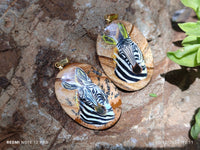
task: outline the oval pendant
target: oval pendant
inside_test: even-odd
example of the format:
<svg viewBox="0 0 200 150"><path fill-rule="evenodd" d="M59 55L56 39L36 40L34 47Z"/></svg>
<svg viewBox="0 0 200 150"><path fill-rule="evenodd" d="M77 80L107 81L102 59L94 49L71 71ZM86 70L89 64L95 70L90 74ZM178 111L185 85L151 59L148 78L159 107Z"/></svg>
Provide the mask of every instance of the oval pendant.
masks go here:
<svg viewBox="0 0 200 150"><path fill-rule="evenodd" d="M107 76L113 81L115 85L116 85L122 89L129 91L133 91L138 90L146 86L150 81L153 74L153 58L152 53L147 41L140 31L136 27L130 23L126 21L115 20L104 29L104 35L98 35L96 47L97 47L97 52L100 63Z"/></svg>
<svg viewBox="0 0 200 150"><path fill-rule="evenodd" d="M78 123L88 128L93 129L105 129L110 127L116 123L119 118L121 114L121 100L117 90L113 83L102 73L98 71L92 66L87 64L74 63L66 66L59 72L56 78L55 87L55 91L57 98L65 112L74 120Z"/></svg>

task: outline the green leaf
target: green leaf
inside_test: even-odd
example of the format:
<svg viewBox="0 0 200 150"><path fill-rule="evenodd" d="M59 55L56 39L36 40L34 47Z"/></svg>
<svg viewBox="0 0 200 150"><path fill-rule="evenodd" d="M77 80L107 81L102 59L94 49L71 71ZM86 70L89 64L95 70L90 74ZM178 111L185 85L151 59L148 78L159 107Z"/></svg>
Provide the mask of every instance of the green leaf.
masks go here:
<svg viewBox="0 0 200 150"><path fill-rule="evenodd" d="M195 22L197 23L194 22L180 23L177 25L185 32L186 32L187 35L195 36L200 37L200 21Z"/></svg>
<svg viewBox="0 0 200 150"><path fill-rule="evenodd" d="M200 44L195 44L193 45L189 45L179 49L176 51L172 52L168 52L168 53L173 54L176 56L174 57L181 58L185 56L189 55L197 51L200 46Z"/></svg>
<svg viewBox="0 0 200 150"><path fill-rule="evenodd" d="M200 63L200 49L199 47L197 54L197 63Z"/></svg>
<svg viewBox="0 0 200 150"><path fill-rule="evenodd" d="M192 127L190 131L190 135L191 135L193 139L197 139L199 134L200 134L200 109L199 109L197 114L195 116L195 123Z"/></svg>
<svg viewBox="0 0 200 150"><path fill-rule="evenodd" d="M200 65L197 61L197 52L200 47L200 44L196 44L194 45L190 45L182 48L176 51L172 52L168 52L167 55L171 60L180 65L190 67L194 67Z"/></svg>
<svg viewBox="0 0 200 150"><path fill-rule="evenodd" d="M190 7L191 8L196 12L198 7L200 7L200 1L198 0L181 0L181 1L186 7Z"/></svg>
<svg viewBox="0 0 200 150"><path fill-rule="evenodd" d="M198 22L192 22L182 23L178 24L181 29L188 35L182 42L182 44L184 47L174 52L168 52L167 55L171 60L180 65L190 67L200 66L200 21L196 21ZM200 18L200 0L181 0L182 3L186 6L192 8L196 13L199 20Z"/></svg>
<svg viewBox="0 0 200 150"><path fill-rule="evenodd" d="M200 44L200 37L192 36L187 36L182 42L182 46L187 46L195 44Z"/></svg>
<svg viewBox="0 0 200 150"><path fill-rule="evenodd" d="M200 20L200 5L197 9L196 14L199 20Z"/></svg>
<svg viewBox="0 0 200 150"><path fill-rule="evenodd" d="M167 55L171 60L180 65L190 67L194 67L198 65L195 60L197 59L195 59L196 57L196 53L191 53L193 54L186 56L188 57L184 57L181 59L176 58L178 57L174 57L176 56L170 53L167 53Z"/></svg>
<svg viewBox="0 0 200 150"><path fill-rule="evenodd" d="M153 97L157 97L157 94L153 93L150 93L149 96Z"/></svg>

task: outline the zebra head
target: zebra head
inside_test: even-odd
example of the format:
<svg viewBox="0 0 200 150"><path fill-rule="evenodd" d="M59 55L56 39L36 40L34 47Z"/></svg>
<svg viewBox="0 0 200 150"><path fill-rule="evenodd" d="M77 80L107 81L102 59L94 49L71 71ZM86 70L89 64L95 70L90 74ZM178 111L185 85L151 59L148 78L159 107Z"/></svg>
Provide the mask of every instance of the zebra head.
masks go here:
<svg viewBox="0 0 200 150"><path fill-rule="evenodd" d="M80 101L84 101L84 103L85 103L91 107L94 111L101 115L105 115L108 111L112 110L112 108L108 101L106 94L104 93L102 89L101 89L96 85L93 83L90 84L79 89L78 93L80 98Z"/></svg>
<svg viewBox="0 0 200 150"><path fill-rule="evenodd" d="M119 55L123 55L124 59L126 60L128 65L129 65L131 70L136 74L138 74L142 72L143 67L145 67L145 65L144 61L143 56L140 49L138 48L137 44L133 42L130 38L129 38L121 40L117 45L118 50L119 48Z"/></svg>
<svg viewBox="0 0 200 150"><path fill-rule="evenodd" d="M114 119L115 115L111 106L109 103L109 102L106 95L101 88L100 88L95 84L94 84L84 71L80 68L76 68L75 73L75 80L74 82L70 82L64 81L62 83L63 87L70 90L74 90L77 89L79 104L79 111L81 120L89 124L98 125L106 124L107 123Z"/></svg>
<svg viewBox="0 0 200 150"><path fill-rule="evenodd" d="M102 36L103 41L108 44L116 45L117 50L114 50L114 52L113 59L116 64L115 71L116 76L122 80L128 83L134 83L141 80L145 79L147 76L147 70L143 56L143 55L140 49L136 43L131 40L124 25L121 23L111 23L110 25L106 27L103 35Z"/></svg>

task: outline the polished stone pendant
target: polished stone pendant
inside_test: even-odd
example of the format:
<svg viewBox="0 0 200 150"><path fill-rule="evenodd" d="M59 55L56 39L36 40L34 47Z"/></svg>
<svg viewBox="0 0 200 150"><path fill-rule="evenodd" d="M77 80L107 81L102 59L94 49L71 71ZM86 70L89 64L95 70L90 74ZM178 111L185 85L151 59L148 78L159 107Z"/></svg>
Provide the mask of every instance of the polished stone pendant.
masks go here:
<svg viewBox="0 0 200 150"><path fill-rule="evenodd" d="M69 64L63 68L63 66L56 64L58 68L62 69L58 74L56 78L55 87L55 91L57 98L65 112L74 120L78 123L83 126L91 129L95 129L99 130L108 128L115 124L118 120L121 114L121 100L117 90L113 83L102 73L90 65L86 64L77 63Z"/></svg>
<svg viewBox="0 0 200 150"><path fill-rule="evenodd" d="M153 72L153 60L152 53L147 41L140 31L136 27L130 23L126 21L115 20L108 25L104 30L104 32L102 35L98 35L96 47L97 47L97 52L99 59L101 65L106 74L114 83L116 85L122 89L129 91L133 91L138 90L146 86L149 82L152 76Z"/></svg>

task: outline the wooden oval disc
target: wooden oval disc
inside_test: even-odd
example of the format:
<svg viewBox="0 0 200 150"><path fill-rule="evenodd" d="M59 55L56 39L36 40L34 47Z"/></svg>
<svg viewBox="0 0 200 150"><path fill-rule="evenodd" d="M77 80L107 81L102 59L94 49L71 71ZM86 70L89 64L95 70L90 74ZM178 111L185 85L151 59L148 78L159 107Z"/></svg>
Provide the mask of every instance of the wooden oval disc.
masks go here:
<svg viewBox="0 0 200 150"><path fill-rule="evenodd" d="M96 47L97 49L97 54L99 58L100 63L107 76L114 82L114 84L123 89L127 91L133 91L138 90L146 86L149 82L150 81L153 74L153 58L151 50L146 39L142 34L135 26L128 22L126 21L116 20L111 23L113 24L122 23L125 27L132 41L136 43L142 52L145 64L147 68L147 77L144 79L134 83L128 83L120 79L116 76L114 71L116 66L116 65L113 60L114 50L116 47L115 45L111 45L106 43L103 40L101 35L98 35Z"/></svg>
<svg viewBox="0 0 200 150"><path fill-rule="evenodd" d="M100 72L90 65L86 64L74 63L68 65L62 70L59 72L56 78L55 87L55 91L57 98L65 112L74 120L80 124L88 128L93 129L97 129L99 130L108 128L115 124L118 120L121 114L121 100L117 90L115 86L104 74ZM114 114L114 118L110 120L109 118L108 120L110 114L107 114L107 116L105 116L101 114L97 117L93 112L92 108L89 107L91 106L86 106L82 103L86 100L82 99L80 102L81 96L79 95L85 95L90 98L91 95L94 95L97 96L97 94L95 95L93 91L95 91L92 89L98 89L96 86L97 86L103 91L105 96L107 97L108 101L107 101L109 106L112 107L112 113ZM90 83L96 84L94 88L91 88ZM87 76L84 76L84 73L79 71L79 73L76 72L81 69ZM89 79L86 81L83 78L87 77L88 75ZM67 83L66 85L62 85L65 80ZM108 119L107 123L103 122ZM99 107L98 106L95 110L97 109L97 111ZM92 120L94 123L89 122ZM88 84L88 80L91 82ZM89 87L89 85L90 89L85 87ZM93 94L89 94L87 93L92 93ZM70 87L71 89L68 88ZM98 93L100 92L95 92Z"/></svg>

